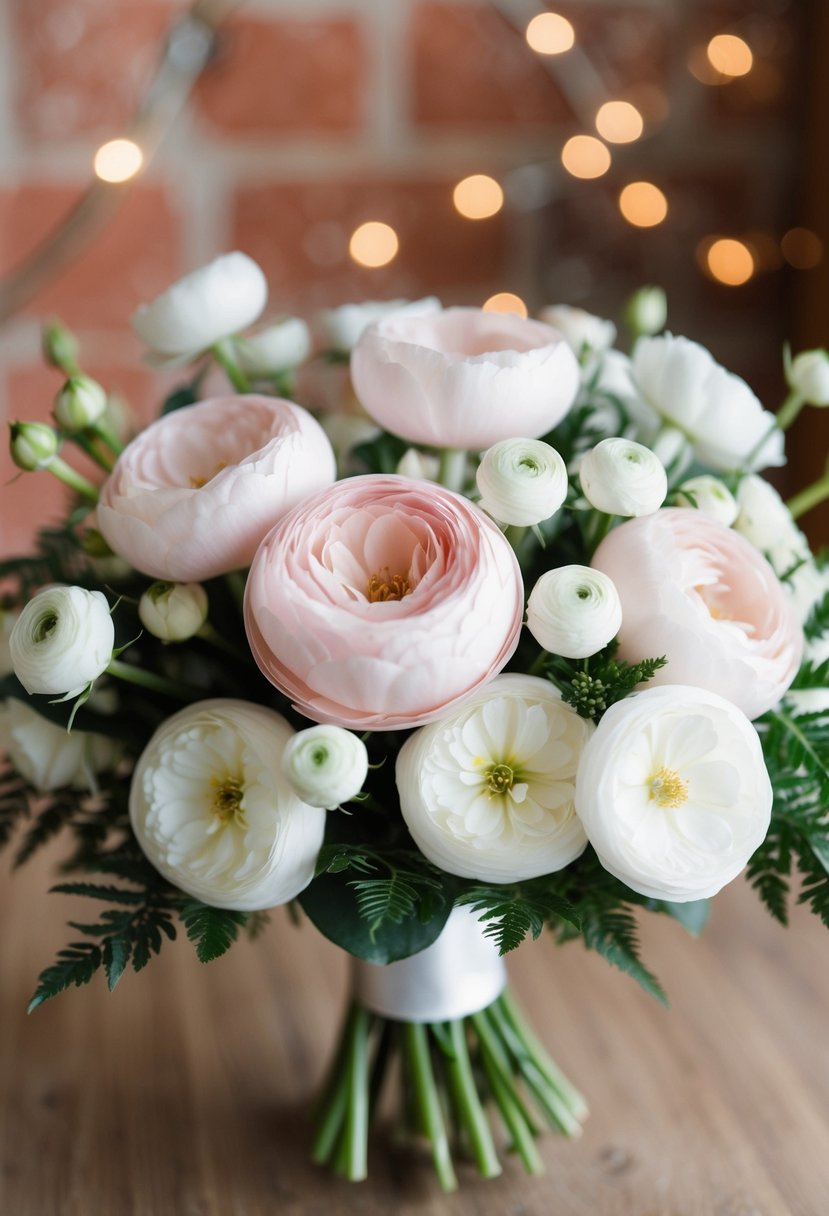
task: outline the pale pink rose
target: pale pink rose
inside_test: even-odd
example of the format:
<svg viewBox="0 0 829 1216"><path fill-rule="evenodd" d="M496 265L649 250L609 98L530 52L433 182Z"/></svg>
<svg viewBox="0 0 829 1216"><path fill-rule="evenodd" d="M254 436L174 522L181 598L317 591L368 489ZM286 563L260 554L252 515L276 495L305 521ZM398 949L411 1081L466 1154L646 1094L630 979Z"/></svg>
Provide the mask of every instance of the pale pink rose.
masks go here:
<svg viewBox="0 0 829 1216"><path fill-rule="evenodd" d="M469 501L437 485L397 476L368 475L340 481L296 509L273 528L256 554L247 583L245 617L249 643L262 672L311 719L355 729L381 730L414 727L437 717L499 672L516 648L523 612L523 585L515 555L499 529Z"/></svg>
<svg viewBox="0 0 829 1216"><path fill-rule="evenodd" d="M247 395L206 400L166 415L138 435L122 454L101 492L97 515L100 530L113 551L146 575L175 582L198 582L248 565L263 537L288 510L336 478L333 449L320 426L304 409L284 399Z"/></svg>
<svg viewBox="0 0 829 1216"><path fill-rule="evenodd" d="M798 671L803 645L803 635L794 605L769 564L757 549L736 532L696 510L673 507L629 521L611 532L599 547L591 564L611 577L621 598L623 619L619 632L620 656L630 661L665 655L669 663L655 675L652 684L691 684L721 695L739 707L751 719L759 717L778 702Z"/></svg>
<svg viewBox="0 0 829 1216"><path fill-rule="evenodd" d="M577 394L580 378L576 356L558 331L540 322L511 315L457 307L418 316L396 313L375 323L364 332L351 355L351 372L355 390L366 411L385 429L412 442L447 448L482 450L505 438L537 438L553 428L566 414Z"/></svg>

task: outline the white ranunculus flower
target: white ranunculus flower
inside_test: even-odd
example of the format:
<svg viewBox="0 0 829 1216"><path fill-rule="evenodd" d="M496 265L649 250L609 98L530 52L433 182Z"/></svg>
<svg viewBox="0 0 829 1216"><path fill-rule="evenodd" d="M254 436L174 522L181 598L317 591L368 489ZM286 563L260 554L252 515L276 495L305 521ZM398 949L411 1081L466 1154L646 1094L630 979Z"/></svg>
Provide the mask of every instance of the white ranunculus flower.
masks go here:
<svg viewBox="0 0 829 1216"><path fill-rule="evenodd" d="M10 656L16 676L28 693L76 696L105 671L111 660L114 643L114 629L107 600L100 591L88 591L78 586L53 586L38 592L21 611L9 638Z"/></svg>
<svg viewBox="0 0 829 1216"><path fill-rule="evenodd" d="M320 313L319 318L324 337L330 349L345 354L350 352L368 326L392 313L403 312L408 315L428 314L440 310L440 301L435 297L426 297L416 301L397 299L389 301L365 301L358 303L349 303Z"/></svg>
<svg viewBox="0 0 829 1216"><path fill-rule="evenodd" d="M237 333L253 323L261 314L266 304L268 291L266 279L260 267L245 253L233 252L220 257L180 279L148 305L141 306L132 317L132 326L144 342L161 356L194 356L206 350L219 340Z"/></svg>
<svg viewBox="0 0 829 1216"><path fill-rule="evenodd" d="M235 341L234 346L239 364L247 375L265 377L293 370L306 360L311 350L311 338L309 328L305 321L298 317L289 316L274 322L262 329Z"/></svg>
<svg viewBox="0 0 829 1216"><path fill-rule="evenodd" d="M559 331L576 355L582 360L591 353L604 352L613 346L617 333L616 327L613 322L594 315L580 308L566 305L552 305L542 308L539 314L539 320Z"/></svg>
<svg viewBox="0 0 829 1216"><path fill-rule="evenodd" d="M208 613L208 598L204 587L198 583L183 584L157 580L141 596L138 609L139 617L144 627L154 636L165 641L184 641L197 634L205 623Z"/></svg>
<svg viewBox="0 0 829 1216"><path fill-rule="evenodd" d="M418 730L405 742L397 760L396 777L402 813L415 842L427 858L449 873L493 883L508 883L560 870L580 855L586 845L583 830L573 810L574 784L580 756L594 726L564 703L549 681L521 674L498 675L454 713Z"/></svg>
<svg viewBox="0 0 829 1216"><path fill-rule="evenodd" d="M9 646L9 638L14 625L18 618L19 613L5 610L0 607L0 679L13 671L13 666Z"/></svg>
<svg viewBox="0 0 829 1216"><path fill-rule="evenodd" d="M637 342L632 359L634 380L637 390L648 404L666 422L684 432L701 462L718 472L729 472L744 466L751 456L751 470L784 463L783 434L775 425L774 415L765 410L746 382L717 364L705 348L682 337L666 335L642 338Z"/></svg>
<svg viewBox="0 0 829 1216"><path fill-rule="evenodd" d="M356 734L343 728L331 725L317 725L299 732L290 739L283 755L282 770L287 780L300 798L311 806L332 809L351 799L360 792L368 772L368 754L364 743Z"/></svg>
<svg viewBox="0 0 829 1216"><path fill-rule="evenodd" d="M214 699L193 704L162 723L138 760L131 785L129 808L133 830L146 856L164 877L190 895L210 905L243 911L260 910L290 901L310 883L324 835L325 813L301 801L282 775L282 755L293 732L286 720L270 709L240 700Z"/></svg>
<svg viewBox="0 0 829 1216"><path fill-rule="evenodd" d="M589 503L597 509L608 514L629 517L636 517L651 514L660 508L667 494L667 478L665 469L658 457L646 446L626 439L613 437L604 440L585 453L579 466L579 477L582 490Z"/></svg>
<svg viewBox="0 0 829 1216"><path fill-rule="evenodd" d="M625 698L607 710L584 751L577 776L576 807L588 837L604 867L632 889L651 898L680 902L711 897L739 874L764 839L769 825L773 793L757 732L743 713L727 700L699 688L665 684Z"/></svg>
<svg viewBox="0 0 829 1216"><path fill-rule="evenodd" d="M87 789L92 793L98 788L94 775L111 767L117 756L117 749L112 740L102 735L77 730L70 732L43 717L28 705L15 698L8 698L0 707L0 754L5 753L14 769L40 793L68 787Z"/></svg>
<svg viewBox="0 0 829 1216"><path fill-rule="evenodd" d="M802 352L790 359L787 366L787 381L791 390L799 395L804 403L820 407L829 406L829 352L820 348Z"/></svg>
<svg viewBox="0 0 829 1216"><path fill-rule="evenodd" d="M622 622L622 609L617 590L611 578L600 571L580 565L568 565L543 573L531 591L527 607L527 628L542 648L550 653L573 659L587 658L602 649L617 635Z"/></svg>
<svg viewBox="0 0 829 1216"><path fill-rule="evenodd" d="M802 563L810 563L812 559L811 550L807 539L797 526L780 494L760 476L752 475L742 479L737 490L738 515L732 526L765 555L778 577L783 577Z"/></svg>
<svg viewBox="0 0 829 1216"><path fill-rule="evenodd" d="M483 455L476 473L477 486L481 496L479 505L500 523L522 527L537 524L551 517L564 504L568 489L568 477L564 461L555 449L541 440L515 438L500 441L491 446Z"/></svg>
<svg viewBox="0 0 829 1216"><path fill-rule="evenodd" d="M420 451L414 448L409 448L400 460L395 471L399 475L408 477L417 480L439 481L440 462L438 457Z"/></svg>
<svg viewBox="0 0 829 1216"><path fill-rule="evenodd" d="M698 509L708 516L729 527L735 522L740 510L737 500L725 484L719 479L707 473L687 479L679 487L677 493L677 505Z"/></svg>

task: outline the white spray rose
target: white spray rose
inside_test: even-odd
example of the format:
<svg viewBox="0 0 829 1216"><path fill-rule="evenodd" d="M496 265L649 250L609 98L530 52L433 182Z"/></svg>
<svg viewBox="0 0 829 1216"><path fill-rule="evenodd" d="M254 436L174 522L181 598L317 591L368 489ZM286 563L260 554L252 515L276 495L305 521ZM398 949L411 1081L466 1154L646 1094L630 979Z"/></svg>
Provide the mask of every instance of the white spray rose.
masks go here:
<svg viewBox="0 0 829 1216"><path fill-rule="evenodd" d="M29 693L76 696L105 671L111 660L114 643L114 628L106 598L100 591L89 591L76 586L55 586L40 591L22 610L9 638L10 655L16 677Z"/></svg>
<svg viewBox="0 0 829 1216"><path fill-rule="evenodd" d="M742 479L737 491L738 514L733 527L765 555L778 577L782 577L801 564L812 562L811 550L807 539L797 526L780 494L760 476L752 475Z"/></svg>
<svg viewBox="0 0 829 1216"><path fill-rule="evenodd" d="M579 477L583 493L592 506L607 514L634 517L652 514L662 505L667 494L667 478L665 469L658 457L648 447L623 438L607 438L585 453L579 466Z"/></svg>
<svg viewBox="0 0 829 1216"><path fill-rule="evenodd" d="M582 750L594 727L564 703L548 681L521 674L498 675L454 713L416 731L403 745L397 761L396 778L402 814L416 843L424 855L446 872L491 883L507 883L560 870L583 852L586 838L573 806L575 776Z"/></svg>
<svg viewBox="0 0 829 1216"><path fill-rule="evenodd" d="M369 301L345 304L333 309L321 311L319 319L328 347L345 355L350 352L368 326L394 312L403 312L411 316L440 310L440 301L435 297L426 297L416 301L401 299L386 301Z"/></svg>
<svg viewBox="0 0 829 1216"><path fill-rule="evenodd" d="M267 300L267 283L261 268L243 252L233 252L220 257L180 279L148 305L141 306L132 317L132 326L144 342L160 355L187 357L194 356L209 348L220 339L235 334L250 325L261 315Z"/></svg>
<svg viewBox="0 0 829 1216"><path fill-rule="evenodd" d="M208 613L208 598L204 587L200 583L180 584L157 580L141 596L138 611L141 622L152 635L164 641L184 641L195 635L205 623Z"/></svg>
<svg viewBox="0 0 829 1216"><path fill-rule="evenodd" d="M309 328L305 321L297 317L285 317L246 337L235 341L234 346L240 366L247 375L264 377L293 370L306 360L311 350L311 338Z"/></svg>
<svg viewBox="0 0 829 1216"><path fill-rule="evenodd" d="M559 510L567 496L568 484L567 470L562 458L554 448L540 440L517 438L501 440L488 448L481 459L476 475L481 507L500 523L517 526L531 526L549 518Z"/></svg>
<svg viewBox="0 0 829 1216"><path fill-rule="evenodd" d="M820 348L802 352L787 361L786 373L789 387L807 404L820 407L829 406L829 352Z"/></svg>
<svg viewBox="0 0 829 1216"><path fill-rule="evenodd" d="M616 587L610 577L599 571L580 565L570 565L548 571L539 578L530 594L527 607L527 627L541 647L550 653L573 659L586 658L598 652L616 636L622 623L622 608Z"/></svg>
<svg viewBox="0 0 829 1216"><path fill-rule="evenodd" d="M356 734L343 728L331 725L318 725L299 732L290 739L283 755L282 772L298 796L311 806L332 809L351 799L360 792L368 772L368 755L364 743Z"/></svg>
<svg viewBox="0 0 829 1216"><path fill-rule="evenodd" d="M14 769L39 792L43 793L62 788L70 787L95 791L97 787L95 775L111 767L118 753L112 740L99 734L74 730L70 732L43 717L28 705L14 698L9 698L0 708L0 753L6 753Z"/></svg>
<svg viewBox="0 0 829 1216"><path fill-rule="evenodd" d="M589 313L583 309L566 305L551 305L541 309L538 320L558 330L576 355L581 359L592 353L604 352L613 346L617 332L616 327L612 322Z"/></svg>
<svg viewBox="0 0 829 1216"><path fill-rule="evenodd" d="M698 509L708 516L728 527L734 523L740 510L737 500L725 484L719 479L711 475L703 474L686 480L677 490L677 505Z"/></svg>
<svg viewBox="0 0 829 1216"><path fill-rule="evenodd" d="M146 856L165 878L192 896L214 906L246 911L268 908L291 900L311 882L324 833L325 813L300 801L282 774L282 754L294 732L282 716L259 705L228 699L200 701L167 719L149 741L135 768L130 792L129 811L134 832Z"/></svg>
<svg viewBox="0 0 829 1216"><path fill-rule="evenodd" d="M773 793L757 733L746 716L729 701L697 687L663 685L626 698L606 711L584 751L577 778L576 808L585 830L603 866L633 890L651 898L680 902L710 897L739 874L764 839L769 826Z"/></svg>

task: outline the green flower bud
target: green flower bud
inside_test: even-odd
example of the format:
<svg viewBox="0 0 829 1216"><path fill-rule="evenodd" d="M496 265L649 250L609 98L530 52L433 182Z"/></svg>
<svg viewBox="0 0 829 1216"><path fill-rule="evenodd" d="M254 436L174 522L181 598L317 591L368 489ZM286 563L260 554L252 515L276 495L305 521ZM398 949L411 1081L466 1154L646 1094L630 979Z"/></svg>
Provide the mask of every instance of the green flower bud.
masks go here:
<svg viewBox="0 0 829 1216"><path fill-rule="evenodd" d="M44 357L47 363L68 375L72 374L77 368L78 343L73 334L57 320L43 327L42 336L42 346Z"/></svg>
<svg viewBox="0 0 829 1216"><path fill-rule="evenodd" d="M630 330L638 336L659 334L664 328L667 320L667 300L665 291L658 287L642 287L631 295L625 308L624 319Z"/></svg>
<svg viewBox="0 0 829 1216"><path fill-rule="evenodd" d="M55 398L53 413L56 420L61 428L68 432L81 431L93 425L101 416L106 408L107 396L102 386L88 376L79 374L69 378Z"/></svg>
<svg viewBox="0 0 829 1216"><path fill-rule="evenodd" d="M9 423L10 433L10 451L13 462L23 471L35 471L47 468L57 454L59 447L59 439L56 431L48 424L36 422L17 422Z"/></svg>

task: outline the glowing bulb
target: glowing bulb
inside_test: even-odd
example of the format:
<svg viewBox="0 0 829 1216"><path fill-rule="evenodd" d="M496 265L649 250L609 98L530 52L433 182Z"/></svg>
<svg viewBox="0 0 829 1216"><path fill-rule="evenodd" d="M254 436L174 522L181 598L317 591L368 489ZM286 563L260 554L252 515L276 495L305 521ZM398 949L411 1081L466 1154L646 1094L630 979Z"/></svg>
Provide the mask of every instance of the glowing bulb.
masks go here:
<svg viewBox="0 0 829 1216"><path fill-rule="evenodd" d="M786 232L781 241L781 249L784 257L789 264L796 269L806 270L814 268L821 262L823 254L823 244L819 236L811 230L801 227L795 227Z"/></svg>
<svg viewBox="0 0 829 1216"><path fill-rule="evenodd" d="M606 146L597 138L585 135L577 135L567 140L561 152L561 159L565 169L573 176L584 179L591 179L599 177L606 173L610 167L611 161L610 153Z"/></svg>
<svg viewBox="0 0 829 1216"><path fill-rule="evenodd" d="M111 183L125 182L137 174L143 163L143 154L141 148L132 140L120 138L108 142L99 147L94 158L94 171L97 177L103 181Z"/></svg>
<svg viewBox="0 0 829 1216"><path fill-rule="evenodd" d="M455 186L453 194L454 206L461 215L468 219L477 220L491 217L501 210L504 200L503 190L496 180L486 175L476 174L465 178Z"/></svg>
<svg viewBox="0 0 829 1216"><path fill-rule="evenodd" d="M575 32L573 26L565 17L553 12L545 12L533 17L527 26L525 34L526 40L531 49L540 54L555 55L563 53L571 49L575 42Z"/></svg>
<svg viewBox="0 0 829 1216"><path fill-rule="evenodd" d="M717 238L709 245L705 254L705 264L710 275L720 283L730 286L739 286L751 280L755 270L754 258L748 246L741 241L731 238Z"/></svg>
<svg viewBox="0 0 829 1216"><path fill-rule="evenodd" d="M377 221L370 221L360 225L352 234L349 244L349 252L352 259L360 265L370 268L379 268L391 262L398 252L399 242L396 232L390 225Z"/></svg>
<svg viewBox="0 0 829 1216"><path fill-rule="evenodd" d="M516 314L524 318L528 317L528 310L524 301L514 293L506 292L499 292L488 298L482 306L483 311L490 312Z"/></svg>
<svg viewBox="0 0 829 1216"><path fill-rule="evenodd" d="M715 35L709 42L706 53L711 66L722 75L734 78L746 75L751 71L753 64L753 54L747 43L739 36L728 34Z"/></svg>
<svg viewBox="0 0 829 1216"><path fill-rule="evenodd" d="M668 203L665 194L655 185L646 181L639 181L628 184L621 192L619 198L619 207L624 218L632 225L644 228L656 226L664 221L668 212Z"/></svg>
<svg viewBox="0 0 829 1216"><path fill-rule="evenodd" d="M625 143L632 142L641 137L644 125L642 116L635 106L625 101L608 101L601 106L596 116L596 127L600 135L610 143Z"/></svg>

